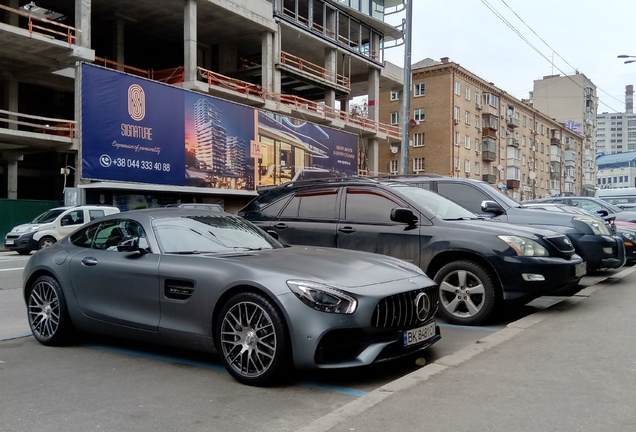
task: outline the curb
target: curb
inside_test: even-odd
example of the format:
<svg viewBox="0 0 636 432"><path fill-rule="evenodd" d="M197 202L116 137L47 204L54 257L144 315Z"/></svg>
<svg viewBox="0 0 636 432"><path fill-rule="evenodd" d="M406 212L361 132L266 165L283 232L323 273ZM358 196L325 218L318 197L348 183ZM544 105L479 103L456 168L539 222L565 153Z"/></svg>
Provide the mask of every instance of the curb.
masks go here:
<svg viewBox="0 0 636 432"><path fill-rule="evenodd" d="M621 279L636 271L636 267L631 267L623 270L583 289L573 297L565 297L560 301L542 310L510 323L504 328L477 341L473 344L465 347L452 354L440 358L434 362L404 376L386 384L316 420L301 429L297 429L297 432L326 432L343 423L349 417L363 413L367 411L399 391L411 388L448 369L462 364L485 351L500 345L516 336L528 328L546 319L556 309L563 310L590 297L596 291L611 286L614 280Z"/></svg>

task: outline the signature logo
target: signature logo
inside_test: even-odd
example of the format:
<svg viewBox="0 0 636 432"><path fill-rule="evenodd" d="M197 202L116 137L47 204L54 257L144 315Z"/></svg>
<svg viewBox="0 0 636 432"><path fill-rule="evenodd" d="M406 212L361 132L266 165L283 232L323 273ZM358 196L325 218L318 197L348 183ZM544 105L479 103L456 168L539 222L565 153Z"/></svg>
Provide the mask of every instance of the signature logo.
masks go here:
<svg viewBox="0 0 636 432"><path fill-rule="evenodd" d="M128 112L130 116L133 120L139 121L144 118L146 113L145 100L145 93L142 87L137 84L132 84L128 89Z"/></svg>

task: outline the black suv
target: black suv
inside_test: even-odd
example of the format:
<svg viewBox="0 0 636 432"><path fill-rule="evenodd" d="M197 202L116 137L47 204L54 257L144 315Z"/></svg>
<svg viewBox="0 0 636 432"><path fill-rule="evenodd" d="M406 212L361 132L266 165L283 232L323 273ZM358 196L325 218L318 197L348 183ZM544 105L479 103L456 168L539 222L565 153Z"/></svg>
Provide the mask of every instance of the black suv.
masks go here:
<svg viewBox="0 0 636 432"><path fill-rule="evenodd" d="M435 192L459 204L474 213L498 221L535 226L555 231L567 235L572 242L576 251L586 262L588 271L622 267L625 263L625 250L622 239L614 235L608 227L597 217L550 212L539 209L524 207L486 182L473 179L432 175L428 177L416 176L399 177L400 181Z"/></svg>
<svg viewBox="0 0 636 432"><path fill-rule="evenodd" d="M482 323L504 306L504 300L525 303L544 294L572 294L578 290L578 282L586 272L585 264L566 236L552 231L494 222L479 217L440 195L398 182L383 182L357 177L291 182L265 190L238 213L287 244L323 246L367 251L389 255L417 264L440 286L440 314L450 323L472 325Z"/></svg>

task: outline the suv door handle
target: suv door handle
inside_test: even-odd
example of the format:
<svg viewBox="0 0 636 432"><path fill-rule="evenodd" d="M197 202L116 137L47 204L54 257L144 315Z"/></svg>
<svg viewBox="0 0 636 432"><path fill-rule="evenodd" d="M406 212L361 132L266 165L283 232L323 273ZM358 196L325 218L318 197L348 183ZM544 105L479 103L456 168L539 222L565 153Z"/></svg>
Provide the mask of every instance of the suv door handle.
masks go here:
<svg viewBox="0 0 636 432"><path fill-rule="evenodd" d="M343 227L338 229L338 231L345 233L352 233L356 231L355 229L349 226L345 227Z"/></svg>
<svg viewBox="0 0 636 432"><path fill-rule="evenodd" d="M284 223L279 223L272 226L277 229L282 229L280 230L287 228L287 225Z"/></svg>

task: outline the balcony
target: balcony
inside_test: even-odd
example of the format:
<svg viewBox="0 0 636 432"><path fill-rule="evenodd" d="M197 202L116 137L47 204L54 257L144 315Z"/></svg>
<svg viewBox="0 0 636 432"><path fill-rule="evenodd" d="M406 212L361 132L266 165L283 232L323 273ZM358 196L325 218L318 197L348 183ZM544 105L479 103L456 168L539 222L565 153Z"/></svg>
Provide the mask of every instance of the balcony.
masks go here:
<svg viewBox="0 0 636 432"><path fill-rule="evenodd" d="M556 146L560 146L561 144L561 140L559 138L553 137L552 136L550 143L551 145Z"/></svg>
<svg viewBox="0 0 636 432"><path fill-rule="evenodd" d="M482 161L487 162L491 162L496 160L496 152L490 151L482 150Z"/></svg>
<svg viewBox="0 0 636 432"><path fill-rule="evenodd" d="M570 167L572 167L576 165L576 155L575 151L571 150L566 150L564 156L564 160L565 166Z"/></svg>
<svg viewBox="0 0 636 432"><path fill-rule="evenodd" d="M550 161L553 162L561 161L561 158L562 154L560 146L551 145L550 148Z"/></svg>
<svg viewBox="0 0 636 432"><path fill-rule="evenodd" d="M519 147L519 138L518 138L511 137L507 139L507 145L510 146L515 147Z"/></svg>
<svg viewBox="0 0 636 432"><path fill-rule="evenodd" d="M520 184L520 180L516 179L509 179L507 180L506 181L506 185L508 189L515 189L519 188Z"/></svg>
<svg viewBox="0 0 636 432"><path fill-rule="evenodd" d="M519 168L521 167L521 160L516 158L508 158L506 161L506 167L510 167Z"/></svg>
<svg viewBox="0 0 636 432"><path fill-rule="evenodd" d="M482 176L482 180L490 184L495 184L497 181L497 176L493 174L483 174Z"/></svg>
<svg viewBox="0 0 636 432"><path fill-rule="evenodd" d="M510 128L515 128L519 127L520 123L520 121L518 115L508 115L506 118L507 126Z"/></svg>

